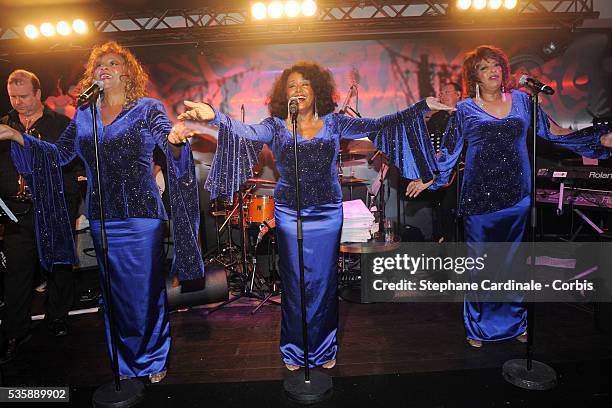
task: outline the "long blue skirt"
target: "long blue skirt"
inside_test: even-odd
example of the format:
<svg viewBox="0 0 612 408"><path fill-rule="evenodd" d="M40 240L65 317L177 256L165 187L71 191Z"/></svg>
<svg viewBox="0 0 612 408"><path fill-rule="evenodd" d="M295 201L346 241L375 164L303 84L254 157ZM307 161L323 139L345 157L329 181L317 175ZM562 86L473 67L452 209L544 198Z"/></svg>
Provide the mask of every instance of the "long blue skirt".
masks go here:
<svg viewBox="0 0 612 408"><path fill-rule="evenodd" d="M465 295L464 308L464 322L467 338L483 341L499 341L513 338L522 334L526 331L527 323L527 316L526 309L523 303L509 298L508 302L483 302L477 293L469 293ZM511 278L512 266L518 250L518 244L524 239L527 224L530 205L530 197L528 196L512 207L491 213L479 215L467 216L464 221L465 231L465 241L469 244L483 242L516 242L517 246L505 254L507 262L497 270L498 275L492 278L498 281L504 281Z"/></svg>
<svg viewBox="0 0 612 408"><path fill-rule="evenodd" d="M343 219L342 202L314 206L302 209L305 284L309 355L309 367L317 367L336 358L338 317L337 288L338 254ZM279 251L279 267L282 284L282 310L280 345L282 358L285 363L304 367L303 358L304 356L300 296L300 277L296 225L297 215L295 210L278 203L275 206L275 218Z"/></svg>
<svg viewBox="0 0 612 408"><path fill-rule="evenodd" d="M162 220L143 218L130 218L126 219L115 219L106 221L114 321L118 336L117 350L120 375L130 377L144 376L166 370L171 341L169 320L166 305L165 281L163 276ZM99 265L104 304L108 306L108 298L104 289L106 276L101 255L101 230L99 221L91 221L92 235ZM108 311L105 306L105 322L108 350L112 359Z"/></svg>

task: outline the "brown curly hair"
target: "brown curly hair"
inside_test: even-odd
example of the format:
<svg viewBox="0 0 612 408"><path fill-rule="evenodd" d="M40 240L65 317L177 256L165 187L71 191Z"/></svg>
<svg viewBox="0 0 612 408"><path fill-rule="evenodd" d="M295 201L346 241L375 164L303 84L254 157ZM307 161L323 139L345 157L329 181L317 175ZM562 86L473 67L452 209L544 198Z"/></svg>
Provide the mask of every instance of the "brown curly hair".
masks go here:
<svg viewBox="0 0 612 408"><path fill-rule="evenodd" d="M147 95L146 87L148 82L148 76L135 56L127 49L123 47L116 42L111 41L104 44L96 46L92 51L90 55L82 78L78 85L81 90L85 89L91 85L94 81L93 75L97 62L102 56L112 53L121 56L125 62L127 70L127 75L125 75L126 108L135 105L139 99Z"/></svg>
<svg viewBox="0 0 612 408"><path fill-rule="evenodd" d="M470 97L475 97L476 93L475 88L478 81L477 77L476 66L481 62L485 60L492 60L497 62L501 65L502 71L502 85L506 92L514 88L514 82L510 72L510 66L508 58L502 50L492 45L482 45L464 55L462 74L464 93Z"/></svg>
<svg viewBox="0 0 612 408"><path fill-rule="evenodd" d="M287 80L290 74L297 72L301 73L304 78L310 81L312 87L315 95L317 113L322 116L333 112L337 106L336 99L336 89L334 80L331 71L322 67L318 63L307 61L300 61L283 71L282 73L276 80L269 95L268 108L271 115L284 120L288 115Z"/></svg>

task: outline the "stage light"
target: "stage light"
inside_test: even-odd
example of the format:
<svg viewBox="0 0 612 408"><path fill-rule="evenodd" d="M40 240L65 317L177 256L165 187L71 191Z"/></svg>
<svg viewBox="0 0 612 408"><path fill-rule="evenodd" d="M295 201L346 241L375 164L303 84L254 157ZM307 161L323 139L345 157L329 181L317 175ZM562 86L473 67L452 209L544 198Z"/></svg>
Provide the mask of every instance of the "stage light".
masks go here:
<svg viewBox="0 0 612 408"><path fill-rule="evenodd" d="M512 9L516 7L517 5L517 0L505 0L504 3L504 7L507 9Z"/></svg>
<svg viewBox="0 0 612 408"><path fill-rule="evenodd" d="M55 35L55 27L50 23L46 22L40 25L40 32L43 36L48 37Z"/></svg>
<svg viewBox="0 0 612 408"><path fill-rule="evenodd" d="M456 4L457 8L463 10L468 10L471 5L471 0L458 0Z"/></svg>
<svg viewBox="0 0 612 408"><path fill-rule="evenodd" d="M70 24L65 21L61 21L56 24L56 30L59 35L64 36L71 34L72 30Z"/></svg>
<svg viewBox="0 0 612 408"><path fill-rule="evenodd" d="M251 8L251 13L254 19L258 20L262 20L266 18L267 14L267 8L265 4L261 2L260 2L253 4Z"/></svg>
<svg viewBox="0 0 612 408"><path fill-rule="evenodd" d="M493 10L497 10L502 6L503 0L489 0L489 8Z"/></svg>
<svg viewBox="0 0 612 408"><path fill-rule="evenodd" d="M474 0L473 3L473 7L477 10L481 10L485 8L487 3L486 0Z"/></svg>
<svg viewBox="0 0 612 408"><path fill-rule="evenodd" d="M317 7L316 3L312 0L306 0L302 2L301 6L301 10L304 15L308 17L309 17L313 16L316 12L317 11Z"/></svg>
<svg viewBox="0 0 612 408"><path fill-rule="evenodd" d="M556 53L558 49L557 45L554 41L550 41L543 45L542 50L543 53L548 56L552 55Z"/></svg>
<svg viewBox="0 0 612 408"><path fill-rule="evenodd" d="M299 15L300 11L300 5L297 1L293 0L292 0L285 2L285 13L287 17L292 18L293 18Z"/></svg>
<svg viewBox="0 0 612 408"><path fill-rule="evenodd" d="M284 9L283 4L279 1L272 1L268 6L268 13L271 18L276 19L282 17Z"/></svg>
<svg viewBox="0 0 612 408"><path fill-rule="evenodd" d="M37 27L31 24L24 26L24 33L27 38L31 39L35 39L39 37L39 31Z"/></svg>
<svg viewBox="0 0 612 408"><path fill-rule="evenodd" d="M75 19L72 24L72 28L76 34L85 34L88 30L87 24L84 20L80 19Z"/></svg>

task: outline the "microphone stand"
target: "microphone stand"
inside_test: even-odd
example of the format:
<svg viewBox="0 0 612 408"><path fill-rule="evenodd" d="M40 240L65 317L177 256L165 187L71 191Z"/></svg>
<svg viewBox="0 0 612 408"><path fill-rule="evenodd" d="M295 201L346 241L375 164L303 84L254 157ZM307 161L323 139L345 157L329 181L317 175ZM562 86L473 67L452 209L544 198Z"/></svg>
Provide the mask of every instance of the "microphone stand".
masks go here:
<svg viewBox="0 0 612 408"><path fill-rule="evenodd" d="M90 100L89 105L92 117L92 127L96 168L96 181L98 189L98 203L100 211L101 238L102 250L102 260L105 273L105 278L103 282L105 288L107 301L105 307L107 314L110 334L112 359L111 363L114 376L114 382L105 384L97 388L93 395L92 402L94 407L131 407L142 401L145 395L145 388L142 382L135 379L120 379L117 347L118 339L114 318L112 291L108 253L108 243L105 224L104 193L101 182L99 142L97 122L97 107L99 100L99 95L94 95Z"/></svg>
<svg viewBox="0 0 612 408"><path fill-rule="evenodd" d="M296 222L300 281L300 296L302 329L304 374L303 379L298 370L291 372L286 378L283 384L285 392L290 399L296 402L304 404L311 404L323 401L331 397L333 390L333 384L330 376L319 371L313 371L311 376L309 364L308 327L306 316L306 301L304 267L303 236L301 209L301 202L299 172L299 162L297 132L297 121L298 111L296 105L290 104L290 112L292 124L294 152L294 165L296 184L296 206L297 218Z"/></svg>
<svg viewBox="0 0 612 408"><path fill-rule="evenodd" d="M527 331L526 354L524 359L514 359L506 361L502 368L502 373L505 380L518 387L533 390L548 390L554 388L557 384L557 375L554 369L546 364L532 359L532 351L535 329L535 305L534 301L527 301L526 305L527 313ZM537 227L536 194L536 157L536 153L538 121L539 95L540 91L532 88L533 94L531 100L532 104L531 129L532 154L531 167L531 189L530 222L529 240L530 246L530 268L533 274L535 270L535 247Z"/></svg>

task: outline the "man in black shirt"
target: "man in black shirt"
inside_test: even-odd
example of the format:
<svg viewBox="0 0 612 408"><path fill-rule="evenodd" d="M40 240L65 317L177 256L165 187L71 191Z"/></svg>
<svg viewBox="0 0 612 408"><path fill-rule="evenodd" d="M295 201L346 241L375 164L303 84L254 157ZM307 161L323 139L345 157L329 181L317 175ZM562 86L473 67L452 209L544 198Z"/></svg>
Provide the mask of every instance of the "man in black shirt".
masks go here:
<svg viewBox="0 0 612 408"><path fill-rule="evenodd" d="M4 250L6 257L6 269L4 279L5 302L0 329L5 340L0 355L0 364L12 360L16 355L19 346L29 338L28 334L31 321L30 312L32 297L33 276L39 263L33 214L33 205L10 157L10 142L0 142L0 196L17 216L19 222L6 224L4 230ZM70 119L51 110L42 103L40 81L34 74L24 70L17 70L9 75L7 82L8 93L13 110L0 119L0 123L50 142L55 142L70 123ZM71 265L59 265L48 271L47 284L48 295L46 309L46 318L54 335L59 336L68 334L66 320L73 301L73 278ZM66 166L63 172L64 192L74 229L80 196L78 192L76 167L79 165L74 162Z"/></svg>

